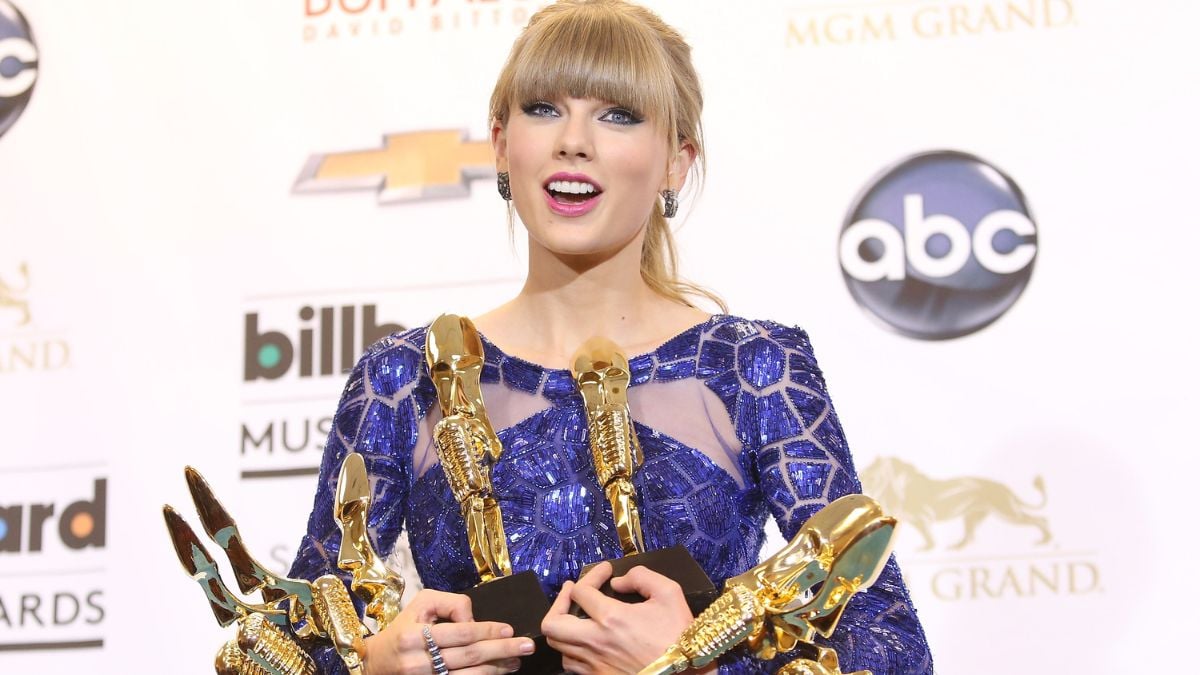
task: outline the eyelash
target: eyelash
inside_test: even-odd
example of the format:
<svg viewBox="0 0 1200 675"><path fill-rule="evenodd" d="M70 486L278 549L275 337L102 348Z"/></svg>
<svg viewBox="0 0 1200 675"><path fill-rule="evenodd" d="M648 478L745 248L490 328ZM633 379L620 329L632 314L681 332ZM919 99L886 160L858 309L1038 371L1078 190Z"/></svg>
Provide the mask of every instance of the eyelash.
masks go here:
<svg viewBox="0 0 1200 675"><path fill-rule="evenodd" d="M632 110L621 107L615 107L607 110L601 115L600 120L610 122L619 126L632 126L645 121ZM521 106L523 112L528 115L542 117L559 116L558 110L553 104L543 101L535 101ZM615 114L624 115L627 119L623 121L616 121L608 118ZM548 109L553 114L545 114Z"/></svg>
<svg viewBox="0 0 1200 675"><path fill-rule="evenodd" d="M630 109L618 107L607 110L601 119L604 120L604 118L614 114L624 114L628 119L628 121L622 122L617 122L612 120L608 120L616 124L624 126L632 126L640 123L644 120Z"/></svg>
<svg viewBox="0 0 1200 675"><path fill-rule="evenodd" d="M556 117L557 113L557 109L550 103L543 101L536 101L534 102L526 103L521 106L523 112L528 115L535 116L550 116L539 113L538 110L549 109Z"/></svg>

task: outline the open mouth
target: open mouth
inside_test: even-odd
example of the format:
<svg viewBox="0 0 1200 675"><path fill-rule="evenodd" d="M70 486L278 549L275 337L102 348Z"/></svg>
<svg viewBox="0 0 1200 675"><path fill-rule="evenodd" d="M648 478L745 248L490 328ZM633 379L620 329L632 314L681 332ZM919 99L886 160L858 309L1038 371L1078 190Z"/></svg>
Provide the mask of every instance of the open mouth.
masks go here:
<svg viewBox="0 0 1200 675"><path fill-rule="evenodd" d="M577 205L589 201L603 192L599 187L589 182L583 181L553 180L546 184L545 189L547 193L555 202L565 205Z"/></svg>

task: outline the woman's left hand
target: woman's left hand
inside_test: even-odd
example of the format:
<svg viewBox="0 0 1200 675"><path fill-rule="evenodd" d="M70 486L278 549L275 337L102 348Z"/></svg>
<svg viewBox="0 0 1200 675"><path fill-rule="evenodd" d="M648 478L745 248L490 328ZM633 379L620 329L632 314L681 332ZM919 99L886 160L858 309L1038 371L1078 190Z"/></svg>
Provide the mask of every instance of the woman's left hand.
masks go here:
<svg viewBox="0 0 1200 675"><path fill-rule="evenodd" d="M550 646L562 653L564 670L581 675L597 675L609 673L636 673L663 654L691 622L693 618L678 583L645 567L635 567L626 574L611 581L613 589L622 593L637 593L646 598L645 602L630 604L605 596L599 589L612 575L612 565L604 562L594 568L577 583L567 582L541 625ZM591 617L583 619L567 613L572 600Z"/></svg>

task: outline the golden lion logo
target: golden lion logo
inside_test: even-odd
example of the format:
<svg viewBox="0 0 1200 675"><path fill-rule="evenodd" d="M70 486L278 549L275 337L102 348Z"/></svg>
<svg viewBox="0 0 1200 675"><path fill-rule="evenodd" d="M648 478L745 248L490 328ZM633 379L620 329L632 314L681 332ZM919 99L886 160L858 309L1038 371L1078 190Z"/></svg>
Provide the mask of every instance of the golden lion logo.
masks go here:
<svg viewBox="0 0 1200 675"><path fill-rule="evenodd" d="M964 525L963 539L949 548L960 549L974 541L976 528L990 514L1014 524L1030 526L1039 530L1042 536L1039 545L1051 542L1051 534L1046 519L1029 512L1045 507L1046 493L1041 476L1035 477L1033 484L1041 496L1041 502L1035 505L1023 501L1010 488L995 481L972 477L937 480L924 475L912 465L896 458L879 458L863 471L861 478L868 492L877 499L903 523L911 525L925 538L922 550L931 550L935 544L929 527L935 522L962 518Z"/></svg>
<svg viewBox="0 0 1200 675"><path fill-rule="evenodd" d="M0 309L14 309L22 313L22 319L15 325L20 326L28 324L31 319L28 301L22 296L28 292L30 284L27 264L22 262L18 269L25 280L23 287L18 289L9 285L0 277Z"/></svg>

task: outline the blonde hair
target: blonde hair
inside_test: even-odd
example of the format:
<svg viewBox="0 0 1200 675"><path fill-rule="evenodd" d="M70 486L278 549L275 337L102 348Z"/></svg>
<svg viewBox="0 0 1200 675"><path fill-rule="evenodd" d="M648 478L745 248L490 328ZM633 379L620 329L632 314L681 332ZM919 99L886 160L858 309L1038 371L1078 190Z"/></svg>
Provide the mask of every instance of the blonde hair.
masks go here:
<svg viewBox="0 0 1200 675"><path fill-rule="evenodd" d="M648 9L619 0L562 0L535 13L514 45L491 96L490 117L506 126L512 104L548 100L562 95L603 100L622 105L644 116L665 132L673 155L686 143L697 153L692 172L698 182L705 160L700 116L703 100L699 79L691 62L691 49L681 35ZM725 311L725 303L713 292L679 277L677 253L671 228L657 204L650 215L641 255L641 276L652 289L668 298L692 307L689 296L704 296Z"/></svg>

